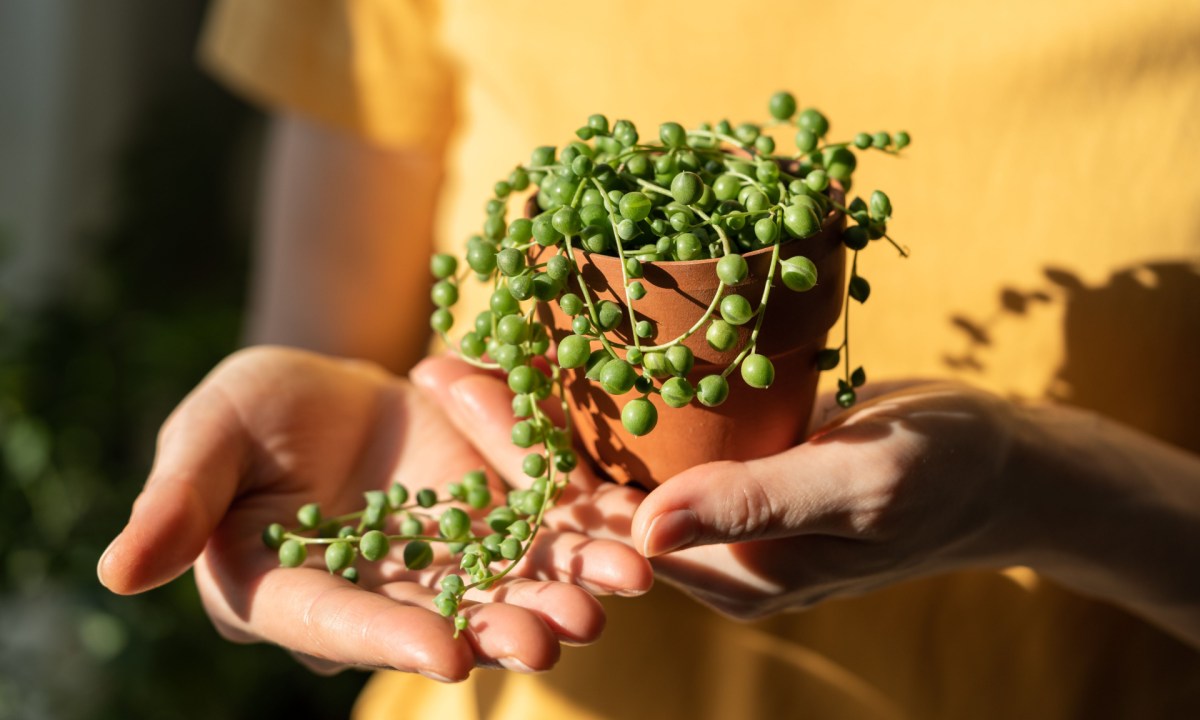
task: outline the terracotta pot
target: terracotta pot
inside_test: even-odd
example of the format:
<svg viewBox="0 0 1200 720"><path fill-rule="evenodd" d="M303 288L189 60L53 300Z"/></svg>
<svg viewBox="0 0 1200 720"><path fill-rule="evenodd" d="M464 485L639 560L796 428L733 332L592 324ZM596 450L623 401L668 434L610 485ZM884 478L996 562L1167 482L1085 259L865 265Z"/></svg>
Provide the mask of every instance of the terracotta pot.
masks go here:
<svg viewBox="0 0 1200 720"><path fill-rule="evenodd" d="M656 429L641 438L629 434L621 424L620 409L638 394L634 391L615 397L584 377L584 370L569 371L568 398L576 437L601 473L620 483L635 483L650 489L694 465L719 460L747 460L779 452L802 440L813 409L818 375L816 353L825 347L826 333L839 318L844 295L845 251L840 236L846 220L841 213L829 213L818 236L781 244L780 258L804 254L818 266L818 283L810 292L796 293L784 287L777 274L756 351L771 358L776 370L774 383L765 390L747 386L737 370L729 375L730 397L720 407L708 408L695 401L682 408L669 408L656 393L650 396L659 413ZM666 342L686 332L705 311L718 286L714 260L646 263L642 280L647 294L633 305L639 319L650 320L657 332L644 346ZM612 300L624 307L620 261L614 257L575 250L581 273L594 298ZM703 327L684 342L695 355L695 366L687 378L694 384L708 374L719 374L737 355L753 328L753 322L741 327L733 350L718 353L707 344ZM770 264L771 248L745 254L750 275L734 289L757 308ZM556 342L570 333L570 320L554 302L538 305L539 320L550 329ZM633 336L627 319L608 336L631 345Z"/></svg>

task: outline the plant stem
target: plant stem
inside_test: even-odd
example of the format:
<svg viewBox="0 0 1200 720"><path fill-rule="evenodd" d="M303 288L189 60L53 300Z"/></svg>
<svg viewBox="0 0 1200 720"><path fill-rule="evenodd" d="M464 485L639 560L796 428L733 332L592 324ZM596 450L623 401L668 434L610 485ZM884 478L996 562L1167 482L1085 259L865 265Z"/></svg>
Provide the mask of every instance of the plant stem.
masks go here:
<svg viewBox="0 0 1200 720"><path fill-rule="evenodd" d="M598 311L593 303L588 287L583 281L581 273L573 273L578 284L594 328L601 343L611 356L615 358L616 354L605 333L600 328ZM569 259L575 269L579 267L574 256L571 239L568 235L564 239Z"/></svg>
<svg viewBox="0 0 1200 720"><path fill-rule="evenodd" d="M722 297L726 285L720 280L712 300L704 313L692 327L675 339L665 344L649 347L639 348L644 352L663 351L681 343L687 339L692 335L709 319L715 311Z"/></svg>
<svg viewBox="0 0 1200 720"><path fill-rule="evenodd" d="M765 317L768 301L775 275L776 269L779 264L780 244L780 238L777 237L773 244L771 262L759 305L756 311L757 316L754 328L746 345L730 365L722 372L722 377L727 377L756 347L757 340Z"/></svg>
<svg viewBox="0 0 1200 720"><path fill-rule="evenodd" d="M628 292L629 283L627 270L625 266L625 257L620 236L617 232L617 225L614 219L615 214L610 200L599 181L593 177L592 181L602 196L605 207L609 214L609 220L612 227L621 269L622 283L622 292L624 296L626 307L630 322L630 333L634 340L634 347L640 348L640 339L636 331L637 322L633 302L630 298ZM598 324L596 328L601 329Z"/></svg>
<svg viewBox="0 0 1200 720"><path fill-rule="evenodd" d="M847 294L845 302L843 336L843 342L842 346L845 352L844 367L844 379L848 386L850 383L850 375L851 361L849 340L850 308L853 298L851 298L847 289ZM857 274L857 265L858 251L854 251L850 279L852 280Z"/></svg>

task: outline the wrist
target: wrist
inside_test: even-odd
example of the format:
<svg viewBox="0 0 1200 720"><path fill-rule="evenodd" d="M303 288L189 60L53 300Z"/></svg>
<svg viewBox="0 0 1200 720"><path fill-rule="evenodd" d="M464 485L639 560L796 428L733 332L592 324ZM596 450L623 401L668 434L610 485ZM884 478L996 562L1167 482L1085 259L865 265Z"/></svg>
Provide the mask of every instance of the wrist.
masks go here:
<svg viewBox="0 0 1200 720"><path fill-rule="evenodd" d="M1200 567L1200 459L1090 412L1055 405L1035 405L1019 409L1023 417L1022 429L1013 443L1011 474L1025 528L1016 561L1078 592L1118 604L1196 641L1200 638L1196 609L1200 597L1200 574L1187 569Z"/></svg>

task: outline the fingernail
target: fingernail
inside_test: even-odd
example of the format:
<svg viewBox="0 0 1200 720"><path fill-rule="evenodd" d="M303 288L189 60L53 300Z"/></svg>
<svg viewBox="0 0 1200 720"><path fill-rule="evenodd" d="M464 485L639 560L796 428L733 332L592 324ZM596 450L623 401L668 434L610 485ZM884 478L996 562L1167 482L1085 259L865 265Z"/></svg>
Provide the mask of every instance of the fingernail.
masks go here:
<svg viewBox="0 0 1200 720"><path fill-rule="evenodd" d="M688 509L670 511L656 517L651 523L647 531L643 549L643 556L652 557L673 551L694 541L698 534L698 521L694 512Z"/></svg>
<svg viewBox="0 0 1200 720"><path fill-rule="evenodd" d="M513 671L530 674L534 673L534 670L516 658L510 657L500 658L499 663L506 669Z"/></svg>
<svg viewBox="0 0 1200 720"><path fill-rule="evenodd" d="M429 679L444 683L448 683L452 682L450 678L442 676L427 670L419 670L419 674Z"/></svg>
<svg viewBox="0 0 1200 720"><path fill-rule="evenodd" d="M617 590L617 594L618 598L641 598L641 596L647 593L647 590Z"/></svg>
<svg viewBox="0 0 1200 720"><path fill-rule="evenodd" d="M578 578L574 581L579 586L593 595L601 596L611 594L615 591L610 588L590 581L583 578Z"/></svg>
<svg viewBox="0 0 1200 720"><path fill-rule="evenodd" d="M109 544L100 557L97 564L97 577L100 583L106 587L109 587L105 580L104 573L107 558L113 549L118 539L114 538Z"/></svg>

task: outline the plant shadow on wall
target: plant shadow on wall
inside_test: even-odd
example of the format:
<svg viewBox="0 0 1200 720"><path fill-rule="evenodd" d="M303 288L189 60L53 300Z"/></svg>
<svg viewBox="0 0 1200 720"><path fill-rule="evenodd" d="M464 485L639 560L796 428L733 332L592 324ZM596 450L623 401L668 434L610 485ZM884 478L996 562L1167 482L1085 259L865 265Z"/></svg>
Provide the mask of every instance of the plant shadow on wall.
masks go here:
<svg viewBox="0 0 1200 720"><path fill-rule="evenodd" d="M1149 262L1114 271L1103 285L1089 285L1068 269L1045 268L1045 284L1031 288L1003 287L996 309L986 318L975 319L962 314L951 316L951 322L964 336L965 349L945 356L943 361L952 369L976 374L988 370L987 356L999 327L1019 322L1031 314L1058 304L1063 310L1064 358L1045 394L1048 398L1103 414L1191 452L1200 452L1200 425L1194 414L1200 403L1200 376L1195 371L1200 352L1200 261L1194 262Z"/></svg>

